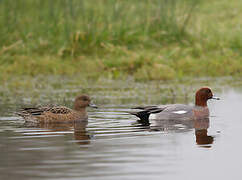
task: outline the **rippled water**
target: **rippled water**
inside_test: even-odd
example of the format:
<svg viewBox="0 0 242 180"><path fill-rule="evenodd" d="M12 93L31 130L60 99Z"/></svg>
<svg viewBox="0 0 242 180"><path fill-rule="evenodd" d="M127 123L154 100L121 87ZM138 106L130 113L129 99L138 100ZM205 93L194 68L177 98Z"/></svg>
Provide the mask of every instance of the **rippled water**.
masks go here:
<svg viewBox="0 0 242 180"><path fill-rule="evenodd" d="M118 102L112 103L99 104L100 109L96 110L89 109L89 123L76 123L73 125L55 125L44 127L35 127L27 126L22 119L12 114L11 111L15 110L20 105L11 104L1 105L0 124L0 179L106 179L193 179L242 179L241 169L242 161L241 155L242 149L241 141L242 123L242 91L239 87L222 90L215 94L221 96L221 101L209 101L210 115L209 121L199 122L195 125L196 131L193 124L183 124L178 122L167 124L161 127L147 126L138 123L136 117L128 114L129 108L139 104L141 100L131 99L127 100L123 103ZM142 104L149 104L159 102L159 94L148 94L156 101L147 101ZM104 100L99 102L105 102L109 97L106 96L100 97L96 94L95 98ZM189 98L188 103L193 103Z"/></svg>

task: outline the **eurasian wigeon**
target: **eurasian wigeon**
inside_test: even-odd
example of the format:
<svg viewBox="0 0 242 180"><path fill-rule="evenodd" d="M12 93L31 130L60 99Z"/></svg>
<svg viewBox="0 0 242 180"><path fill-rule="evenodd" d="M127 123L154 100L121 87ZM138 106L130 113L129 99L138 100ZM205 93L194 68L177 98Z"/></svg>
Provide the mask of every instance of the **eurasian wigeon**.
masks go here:
<svg viewBox="0 0 242 180"><path fill-rule="evenodd" d="M167 120L172 119L187 120L203 118L209 117L209 110L207 106L207 101L210 99L214 99L218 100L219 98L213 96L213 94L210 88L208 87L203 87L198 90L197 91L195 95L195 106L191 106L182 104L172 104L156 106L152 106L136 107L132 109L139 109L142 111L136 112L132 112L130 113L140 118L141 121L146 122L150 122L148 121L152 119L161 120Z"/></svg>
<svg viewBox="0 0 242 180"><path fill-rule="evenodd" d="M88 118L86 107L91 106L89 107L97 108L97 106L91 103L91 98L87 95L82 95L75 98L73 110L64 106L51 105L35 107L25 108L21 109L21 111L17 112L18 115L24 118L26 122L43 123L48 123L65 122L69 122L77 120L87 120Z"/></svg>

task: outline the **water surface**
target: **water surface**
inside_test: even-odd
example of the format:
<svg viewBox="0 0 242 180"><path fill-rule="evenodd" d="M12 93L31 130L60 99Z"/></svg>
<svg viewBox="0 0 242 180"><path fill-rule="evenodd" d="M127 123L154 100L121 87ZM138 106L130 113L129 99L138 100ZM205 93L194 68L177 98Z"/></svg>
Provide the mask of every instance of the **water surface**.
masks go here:
<svg viewBox="0 0 242 180"><path fill-rule="evenodd" d="M199 122L195 131L194 126L178 123L169 124L160 128L143 125L137 122L137 118L127 113L133 105L146 104L156 104L163 101L158 93L147 93L147 89L142 93L147 95L139 98L132 94L132 88L121 92L122 96L118 96L113 92L121 91L117 89L107 90L99 89L97 94L93 96L100 108L96 110L89 109L89 123L78 123L71 125L40 127L26 126L23 120L11 113L24 104L32 103L31 98L27 100L23 97L21 101L15 100L1 102L0 123L0 179L104 179L168 179L242 179L241 171L242 161L241 155L242 149L241 141L242 123L242 89L238 87L220 87L216 94L221 97L221 101L209 101L210 115L209 121ZM193 104L193 95L186 96L183 94L175 100L173 96L167 96L167 102L177 101L189 104ZM73 97L63 102L69 107L75 94L71 92L67 97ZM64 97L69 92L60 89ZM51 99L57 101L61 98L57 96Z"/></svg>

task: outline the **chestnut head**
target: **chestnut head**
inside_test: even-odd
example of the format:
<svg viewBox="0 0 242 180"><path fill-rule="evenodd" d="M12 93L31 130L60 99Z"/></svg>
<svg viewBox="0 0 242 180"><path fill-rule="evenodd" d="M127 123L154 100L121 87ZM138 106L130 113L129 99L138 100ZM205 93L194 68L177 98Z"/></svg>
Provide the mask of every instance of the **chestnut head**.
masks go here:
<svg viewBox="0 0 242 180"><path fill-rule="evenodd" d="M197 89L196 96L196 100L195 104L199 106L207 106L207 100L212 99L220 100L219 99L218 97L214 97L212 92L210 88L208 87L203 87L201 88L198 90Z"/></svg>

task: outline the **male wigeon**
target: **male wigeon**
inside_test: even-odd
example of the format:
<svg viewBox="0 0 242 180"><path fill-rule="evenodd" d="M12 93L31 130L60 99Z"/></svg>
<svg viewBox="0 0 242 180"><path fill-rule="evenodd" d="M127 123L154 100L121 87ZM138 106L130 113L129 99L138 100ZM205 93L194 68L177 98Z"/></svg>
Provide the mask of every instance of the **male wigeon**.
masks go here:
<svg viewBox="0 0 242 180"><path fill-rule="evenodd" d="M219 98L213 96L213 94L210 88L208 87L203 87L198 90L197 91L195 95L195 106L191 106L182 104L172 104L156 106L155 106L136 107L132 109L139 109L142 111L136 112L132 112L130 113L140 118L141 121L146 122L147 122L152 119L161 120L171 120L169 119L177 120L175 119L182 120L187 120L203 118L209 117L209 110L207 106L207 100L212 99L216 99L218 100Z"/></svg>
<svg viewBox="0 0 242 180"><path fill-rule="evenodd" d="M91 107L97 108L97 106L93 104L91 104L91 100L89 96L87 95L82 95L75 98L73 110L64 106L51 105L35 107L25 108L21 109L21 111L17 112L18 115L24 118L26 122L45 123L67 122L71 122L77 120L87 120L88 116L87 114L86 107L90 106Z"/></svg>

